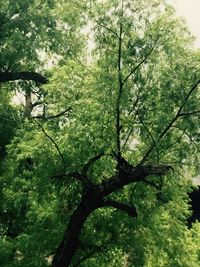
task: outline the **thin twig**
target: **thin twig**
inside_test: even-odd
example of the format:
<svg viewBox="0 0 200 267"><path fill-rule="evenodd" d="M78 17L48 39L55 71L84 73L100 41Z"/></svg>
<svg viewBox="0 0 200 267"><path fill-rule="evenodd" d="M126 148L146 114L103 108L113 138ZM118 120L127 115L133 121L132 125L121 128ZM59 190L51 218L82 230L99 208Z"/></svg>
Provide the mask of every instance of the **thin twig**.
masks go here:
<svg viewBox="0 0 200 267"><path fill-rule="evenodd" d="M41 119L45 120L57 118L62 116L63 115L64 115L68 112L72 110L72 108L70 107L60 113L56 114L57 115L52 115L45 117L41 115L36 116L32 116L33 119Z"/></svg>
<svg viewBox="0 0 200 267"><path fill-rule="evenodd" d="M157 160L158 165L160 161L159 152L158 146L155 140L155 139L152 134L148 128L144 123L138 115L138 117L140 122L144 128L145 129L152 140L154 145L156 149L157 159Z"/></svg>
<svg viewBox="0 0 200 267"><path fill-rule="evenodd" d="M183 116L187 116L196 115L200 114L200 110L197 111L189 112L188 113L184 112L180 113L179 116L179 117Z"/></svg>
<svg viewBox="0 0 200 267"><path fill-rule="evenodd" d="M148 54L146 56L143 60L139 61L141 62L137 64L139 65L136 65L126 77L123 81L122 84L125 84L127 80L128 80L130 76L134 74L139 67L145 62L146 62L146 61L150 56L154 50L155 47L160 37L160 35L155 42L155 43Z"/></svg>
<svg viewBox="0 0 200 267"><path fill-rule="evenodd" d="M179 108L175 116L174 117L165 128L160 134L158 137L158 141L160 141L166 134L171 128L177 120L178 119L181 117L183 117L182 109L183 109L187 102L187 101L198 86L200 84L200 80L198 80L191 88L185 98L182 104ZM149 149L141 161L140 164L143 164L145 162L149 155L155 147L155 146L154 142L150 147ZM183 116L189 116L190 114L188 113L187 113ZM192 113L194 112L190 112ZM194 114L191 114L192 115Z"/></svg>
<svg viewBox="0 0 200 267"><path fill-rule="evenodd" d="M105 25L102 24L96 20L95 21L100 27L104 28L108 31L115 35L118 39L120 39L120 35L119 35L114 31L110 28Z"/></svg>
<svg viewBox="0 0 200 267"><path fill-rule="evenodd" d="M123 88L122 75L122 71L121 67L122 63L122 33L123 29L122 26L123 12L123 8L122 10L122 15L120 21L120 28L119 39L118 56L118 93L116 107L116 125L117 143L117 152L119 157L120 157L121 151L121 140L120 136L121 132L120 117L120 109L121 99ZM123 7L123 1L122 3L122 9Z"/></svg>
<svg viewBox="0 0 200 267"><path fill-rule="evenodd" d="M64 168L66 164L63 156L59 148L59 147L52 137L46 132L44 128L36 119L32 118L34 122L38 125L44 134L54 145L61 159L64 166Z"/></svg>

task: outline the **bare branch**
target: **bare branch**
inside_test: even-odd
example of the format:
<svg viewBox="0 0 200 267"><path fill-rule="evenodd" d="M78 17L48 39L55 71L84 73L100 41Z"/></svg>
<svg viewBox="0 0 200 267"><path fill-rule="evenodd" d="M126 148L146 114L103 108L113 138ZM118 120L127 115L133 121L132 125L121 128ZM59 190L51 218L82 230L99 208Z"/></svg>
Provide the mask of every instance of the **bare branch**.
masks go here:
<svg viewBox="0 0 200 267"><path fill-rule="evenodd" d="M92 183L86 178L88 177L86 177L81 174L77 172L72 172L70 173L62 173L52 176L51 179L62 181L63 180L67 177L71 177L76 179L77 180L81 182L86 186L92 185Z"/></svg>
<svg viewBox="0 0 200 267"><path fill-rule="evenodd" d="M104 253L110 250L109 245L111 245L114 240L113 236L112 238L102 245L101 246L92 244L92 245L88 248L92 250L89 252L84 256L80 259L78 261L74 266L73 264L73 267L77 267L78 266L84 261L88 259L95 254L101 253L106 254ZM87 246L82 246L81 241L80 243L80 247L84 250L86 250L88 247L89 246L85 247Z"/></svg>
<svg viewBox="0 0 200 267"><path fill-rule="evenodd" d="M76 261L76 264L73 265L73 267L77 267L83 262L88 259L92 256L97 253L97 250L92 250L92 251L88 253L84 256L81 258L80 259L77 263ZM101 248L100 246L99 249Z"/></svg>
<svg viewBox="0 0 200 267"><path fill-rule="evenodd" d="M182 129L176 126L174 127L176 128L183 132L183 135L186 135L188 137L192 144L194 144L194 145L200 153L200 149L198 145L193 139L187 132L186 129Z"/></svg>
<svg viewBox="0 0 200 267"><path fill-rule="evenodd" d="M200 80L198 80L191 88L187 95L186 96L183 103L180 107L178 111L179 116L183 108L187 102L187 101L190 97L194 91L198 86L200 84Z"/></svg>

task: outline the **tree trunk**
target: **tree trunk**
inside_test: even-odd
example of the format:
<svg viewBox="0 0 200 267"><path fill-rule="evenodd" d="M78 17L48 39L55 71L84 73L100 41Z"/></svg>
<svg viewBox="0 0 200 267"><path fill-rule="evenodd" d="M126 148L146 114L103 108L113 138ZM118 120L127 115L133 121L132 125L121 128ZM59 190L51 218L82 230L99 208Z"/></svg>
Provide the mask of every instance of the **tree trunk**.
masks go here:
<svg viewBox="0 0 200 267"><path fill-rule="evenodd" d="M69 224L65 233L63 239L58 248L55 255L52 263L52 267L68 267L72 260L72 258L76 252L78 247L79 239L83 225L90 213L96 209L103 206L104 197L109 195L117 190L130 183L144 180L148 175L161 175L167 173L170 169L170 167L165 165L156 165L139 166L135 168L130 165L128 170L122 169L118 175L113 176L108 180L98 185L93 185L83 198L80 204L74 212L70 220ZM125 210L132 216L135 217L137 216L136 210L129 208ZM117 208L124 209L123 205L113 205ZM110 202L105 205L113 204Z"/></svg>
<svg viewBox="0 0 200 267"><path fill-rule="evenodd" d="M79 239L83 225L90 213L97 208L98 208L98 200L96 199L91 195L89 195L84 198L79 205L71 217L69 224L65 233L62 241L59 246L57 250L54 258L52 264L53 267L66 267L70 265L72 258L76 252L78 247Z"/></svg>
<svg viewBox="0 0 200 267"><path fill-rule="evenodd" d="M32 99L31 90L25 90L25 113L24 111L25 117L30 118L31 116L32 108L33 110Z"/></svg>

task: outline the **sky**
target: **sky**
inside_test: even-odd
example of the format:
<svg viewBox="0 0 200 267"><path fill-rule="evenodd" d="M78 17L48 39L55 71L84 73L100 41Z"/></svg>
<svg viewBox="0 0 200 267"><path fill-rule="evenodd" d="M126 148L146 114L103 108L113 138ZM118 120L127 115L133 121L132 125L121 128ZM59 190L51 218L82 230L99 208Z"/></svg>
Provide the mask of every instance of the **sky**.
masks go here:
<svg viewBox="0 0 200 267"><path fill-rule="evenodd" d="M196 37L195 46L195 48L200 48L200 0L168 0L168 2L173 4L176 10L178 16L182 16L186 21L192 34Z"/></svg>

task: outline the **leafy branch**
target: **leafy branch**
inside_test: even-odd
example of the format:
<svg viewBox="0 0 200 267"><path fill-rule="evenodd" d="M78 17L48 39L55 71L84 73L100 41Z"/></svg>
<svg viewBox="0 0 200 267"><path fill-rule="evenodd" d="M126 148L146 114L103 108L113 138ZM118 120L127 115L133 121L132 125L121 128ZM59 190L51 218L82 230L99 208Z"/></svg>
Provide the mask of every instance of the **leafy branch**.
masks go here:
<svg viewBox="0 0 200 267"><path fill-rule="evenodd" d="M159 39L160 39L160 35L156 40L154 44L147 55L136 65L124 79L122 83L122 85L125 84L130 77L131 76L136 72L136 70L140 68L140 66L142 66L147 60L151 55L153 52L157 44Z"/></svg>
<svg viewBox="0 0 200 267"><path fill-rule="evenodd" d="M198 86L200 84L200 80L198 80L191 88L185 98L182 104L179 108L175 116L174 117L168 124L160 134L158 137L157 143L165 136L172 127L177 120L181 117L183 117L193 115L199 113L199 111L196 111L187 113L183 112L182 114L182 111L188 100L192 94ZM152 144L147 152L141 161L140 165L141 164L143 164L146 160L155 147L155 143L152 143Z"/></svg>

